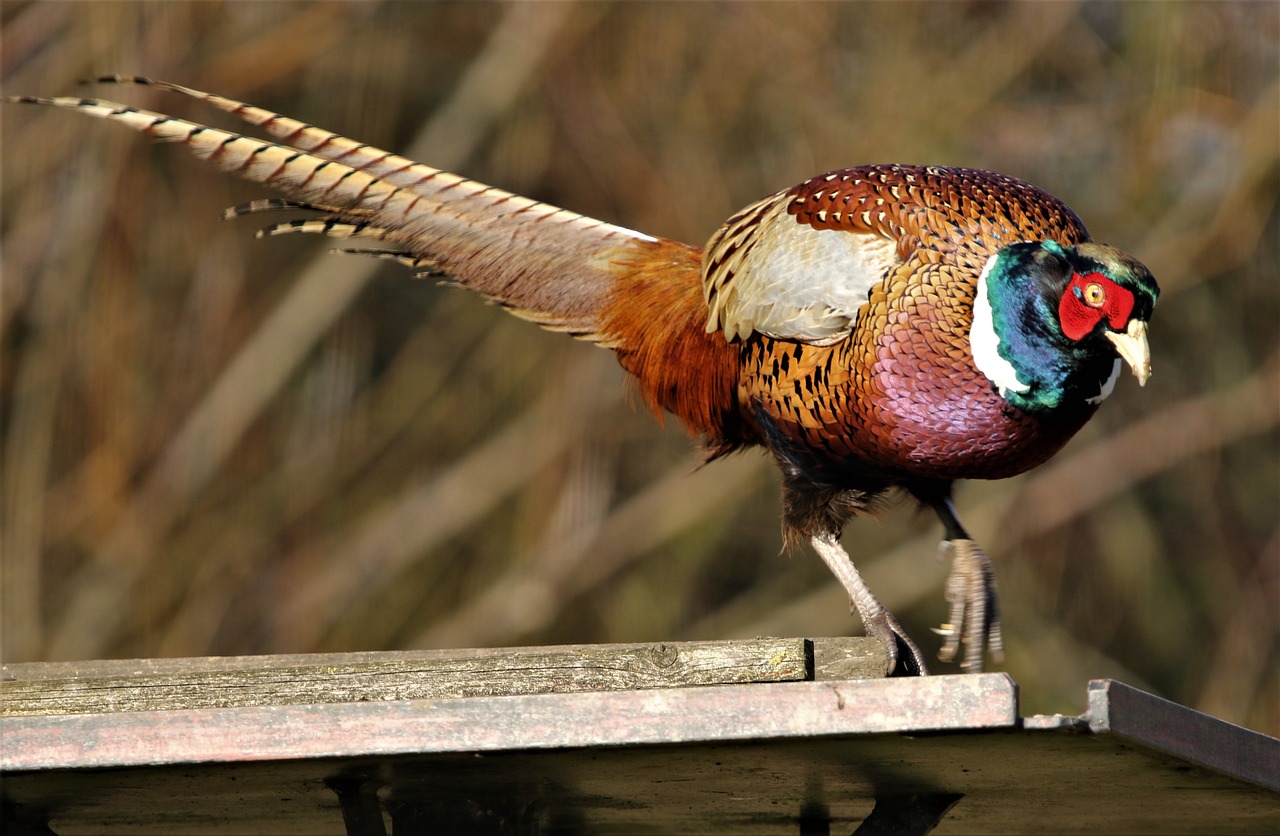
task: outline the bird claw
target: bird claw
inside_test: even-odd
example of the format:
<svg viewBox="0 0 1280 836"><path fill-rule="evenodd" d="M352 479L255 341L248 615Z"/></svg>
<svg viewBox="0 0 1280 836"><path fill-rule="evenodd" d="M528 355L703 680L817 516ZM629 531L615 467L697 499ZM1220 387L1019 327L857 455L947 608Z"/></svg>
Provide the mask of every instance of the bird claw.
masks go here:
<svg viewBox="0 0 1280 836"><path fill-rule="evenodd" d="M811 537L811 542L816 552L831 570L848 594L852 610L862 621L867 634L880 640L887 651L887 675L892 676L923 676L929 673L922 654L905 631L869 590L839 542L838 532L824 531Z"/></svg>
<svg viewBox="0 0 1280 836"><path fill-rule="evenodd" d="M889 612L881 610L877 615L863 618L864 628L867 634L879 639L885 647L887 655L887 676L928 676L928 670L922 653L906 632Z"/></svg>
<svg viewBox="0 0 1280 836"><path fill-rule="evenodd" d="M952 568L946 583L946 600L950 603L949 620L934 631L945 638L938 655L943 662L955 661L960 652L960 645L964 644L964 654L960 664L963 670L981 672L986 652L998 663L1003 660L1003 640L994 570L990 559L975 541L964 539L942 541L939 556L952 558Z"/></svg>

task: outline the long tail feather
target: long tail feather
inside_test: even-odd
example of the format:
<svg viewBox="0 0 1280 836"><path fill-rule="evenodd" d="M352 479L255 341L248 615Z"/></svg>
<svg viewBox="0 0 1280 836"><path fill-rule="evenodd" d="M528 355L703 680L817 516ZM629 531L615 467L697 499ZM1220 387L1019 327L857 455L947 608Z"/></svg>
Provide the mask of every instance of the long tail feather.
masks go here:
<svg viewBox="0 0 1280 836"><path fill-rule="evenodd" d="M270 235L298 232L378 240L388 244L388 258L451 280L485 296L515 314L550 329L593 340L616 350L622 365L637 377L643 397L656 410L669 409L720 450L737 445L736 348L704 332L699 248L649 236L448 173L260 108L178 85L130 76L111 76L102 81L143 84L196 97L277 137L271 142L110 101L81 98L5 97L9 101L67 108L121 124L156 139L185 145L194 155L242 178L277 189L290 198L258 201L228 210L228 217L282 210L318 211L323 217L279 223L262 231Z"/></svg>
<svg viewBox="0 0 1280 836"><path fill-rule="evenodd" d="M303 202L359 211L361 221L386 230L382 238L440 263L459 283L494 299L516 314L553 329L593 338L598 334L599 318L612 283L612 251L637 244L659 244L656 239L454 175L256 108L172 85L157 84L215 103L287 139L292 144L268 142L163 114L98 99L17 97L16 101L70 108L119 123L157 139L183 144L196 156L250 181L272 186Z"/></svg>
<svg viewBox="0 0 1280 836"><path fill-rule="evenodd" d="M337 208L275 198L259 199L231 207L223 212L224 219L231 219L242 216L277 211L287 211L296 210L315 211L325 213L331 213L341 210Z"/></svg>

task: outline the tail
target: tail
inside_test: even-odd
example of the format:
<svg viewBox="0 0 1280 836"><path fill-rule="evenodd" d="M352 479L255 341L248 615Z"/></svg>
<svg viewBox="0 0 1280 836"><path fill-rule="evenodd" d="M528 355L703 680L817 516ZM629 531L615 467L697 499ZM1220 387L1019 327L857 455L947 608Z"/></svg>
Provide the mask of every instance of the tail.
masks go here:
<svg viewBox="0 0 1280 836"><path fill-rule="evenodd" d="M381 241L386 249L350 251L383 256L446 278L537 324L612 348L623 366L636 377L643 398L656 412L671 411L719 454L743 444L737 406L737 349L718 335L706 334L700 269L701 249L616 226L436 169L264 109L166 82L116 75L99 81L144 84L193 96L262 129L279 140L270 142L113 102L94 99L7 97L7 101L69 108L119 123L159 140L180 143L198 157L250 181L269 186L291 198L258 201L227 211L230 216L297 208L321 213L319 218L274 224L263 233L305 232Z"/></svg>

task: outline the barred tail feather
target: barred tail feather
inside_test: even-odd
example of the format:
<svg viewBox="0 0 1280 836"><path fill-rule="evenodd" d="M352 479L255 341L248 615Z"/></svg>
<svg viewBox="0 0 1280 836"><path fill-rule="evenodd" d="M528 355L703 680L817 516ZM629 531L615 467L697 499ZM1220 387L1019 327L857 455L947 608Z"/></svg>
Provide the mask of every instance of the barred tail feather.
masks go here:
<svg viewBox="0 0 1280 836"><path fill-rule="evenodd" d="M598 339L599 316L616 275L612 269L613 253L637 244L657 244L656 239L448 173L257 108L174 85L151 82L215 104L288 140L276 143L101 99L16 97L10 100L70 108L124 125L159 140L181 143L198 157L253 182L271 186L300 201L328 210L340 235L354 226L379 230L376 237L439 265L460 284L487 296L516 314L549 328Z"/></svg>
<svg viewBox="0 0 1280 836"><path fill-rule="evenodd" d="M446 277L549 329L565 332L615 348L624 367L636 376L645 399L656 410L669 409L721 451L736 446L736 347L704 331L705 305L702 299L699 248L650 236L561 209L434 168L257 107L174 84L115 75L104 81L145 84L195 97L266 131L280 141L270 142L151 111L99 99L10 97L5 100L72 109L121 124L158 140L183 144L196 156L245 179L274 188L290 198L258 201L228 210L228 217L286 209L321 212L323 217L272 225L263 234L299 232L384 241L390 258Z"/></svg>

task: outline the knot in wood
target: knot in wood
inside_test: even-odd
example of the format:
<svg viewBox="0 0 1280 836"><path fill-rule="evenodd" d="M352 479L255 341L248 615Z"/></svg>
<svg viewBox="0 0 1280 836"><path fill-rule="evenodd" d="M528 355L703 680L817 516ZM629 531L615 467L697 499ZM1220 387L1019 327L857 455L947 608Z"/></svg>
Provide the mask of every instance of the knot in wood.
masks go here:
<svg viewBox="0 0 1280 836"><path fill-rule="evenodd" d="M659 668L668 668L676 664L679 658L679 650L677 646L666 644L654 645L650 650L650 656L654 665Z"/></svg>

